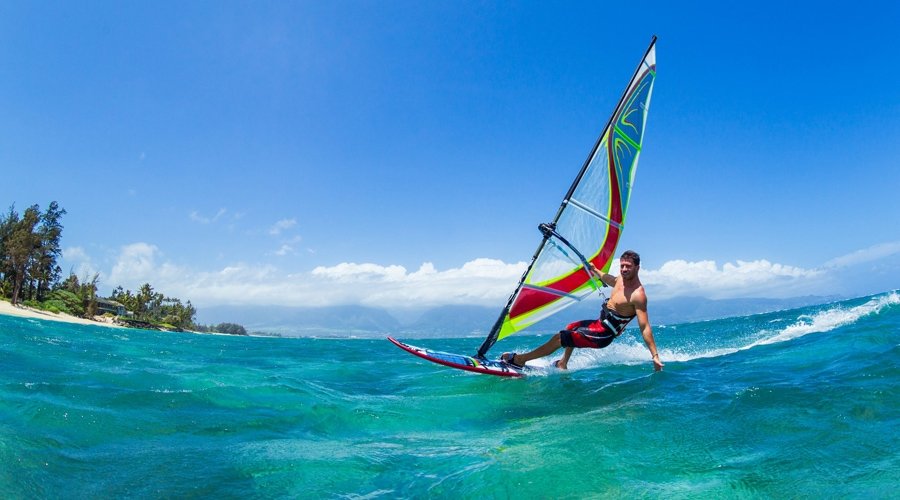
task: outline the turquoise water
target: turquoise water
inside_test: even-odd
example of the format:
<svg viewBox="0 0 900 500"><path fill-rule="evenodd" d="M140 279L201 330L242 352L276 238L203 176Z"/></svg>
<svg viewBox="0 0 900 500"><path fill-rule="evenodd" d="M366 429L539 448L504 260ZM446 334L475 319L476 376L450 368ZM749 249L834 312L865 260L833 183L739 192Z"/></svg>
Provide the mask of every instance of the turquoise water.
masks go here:
<svg viewBox="0 0 900 500"><path fill-rule="evenodd" d="M0 316L0 495L4 498L43 497L386 498L406 497L519 498L648 497L897 498L900 471L900 294L892 292L843 302L767 314L655 328L666 370L655 374L637 332L631 330L604 351L576 351L570 372L513 380L471 374L434 365L403 352L384 340L331 340L233 337L113 329ZM481 339L408 340L435 349L472 353ZM503 340L494 351L531 348L546 338L527 336Z"/></svg>

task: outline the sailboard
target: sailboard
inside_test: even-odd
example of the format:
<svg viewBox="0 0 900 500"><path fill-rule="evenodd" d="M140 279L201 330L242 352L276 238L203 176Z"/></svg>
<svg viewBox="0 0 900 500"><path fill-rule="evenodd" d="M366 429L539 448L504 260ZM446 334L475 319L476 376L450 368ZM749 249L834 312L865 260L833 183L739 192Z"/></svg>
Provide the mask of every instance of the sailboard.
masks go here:
<svg viewBox="0 0 900 500"><path fill-rule="evenodd" d="M528 373L500 360L490 361L486 355L496 342L532 326L579 302L606 285L588 270L591 263L606 274L609 270L624 228L639 157L642 149L647 116L656 75L656 40L654 36L613 112L561 203L552 222L539 224L542 240L503 310L474 356L440 353L407 345L392 339L395 344L413 354L437 363L479 373L500 374L481 368L486 362L503 364L515 370L520 376Z"/></svg>
<svg viewBox="0 0 900 500"><path fill-rule="evenodd" d="M432 362L453 368L483 374L507 377L521 377L535 369L528 367L521 367L498 360L491 360L483 358L439 351L407 344L391 337L387 337L393 344L414 355Z"/></svg>

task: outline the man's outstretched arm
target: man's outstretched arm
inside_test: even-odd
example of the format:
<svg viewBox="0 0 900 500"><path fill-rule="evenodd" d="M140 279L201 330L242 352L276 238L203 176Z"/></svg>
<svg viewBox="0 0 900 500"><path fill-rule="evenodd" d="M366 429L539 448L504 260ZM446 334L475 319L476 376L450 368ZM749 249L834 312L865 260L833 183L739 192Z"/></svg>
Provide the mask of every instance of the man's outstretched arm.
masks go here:
<svg viewBox="0 0 900 500"><path fill-rule="evenodd" d="M651 354L655 371L661 371L664 365L660 359L653 335L652 328L650 324L646 306L646 299L635 302L635 309L642 336Z"/></svg>

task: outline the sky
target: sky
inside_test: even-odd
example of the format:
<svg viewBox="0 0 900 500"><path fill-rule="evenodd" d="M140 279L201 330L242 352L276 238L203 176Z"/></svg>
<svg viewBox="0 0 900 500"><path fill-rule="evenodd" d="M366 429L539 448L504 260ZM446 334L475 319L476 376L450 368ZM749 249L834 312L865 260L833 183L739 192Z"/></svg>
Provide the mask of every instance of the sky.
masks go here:
<svg viewBox="0 0 900 500"><path fill-rule="evenodd" d="M804 295L858 296L900 288L900 58L892 46L900 20L899 2L764 2L421 2L417 1L175 2L0 2L0 203L22 209L57 201L64 209L62 271L87 277L99 272L101 293L148 283L161 293L203 306L272 304L294 306L360 305L400 309L454 304L503 305L541 239L536 224L551 220L651 39L657 34L657 77L626 227L618 250L634 249L642 254L641 276L650 297L774 298Z"/></svg>

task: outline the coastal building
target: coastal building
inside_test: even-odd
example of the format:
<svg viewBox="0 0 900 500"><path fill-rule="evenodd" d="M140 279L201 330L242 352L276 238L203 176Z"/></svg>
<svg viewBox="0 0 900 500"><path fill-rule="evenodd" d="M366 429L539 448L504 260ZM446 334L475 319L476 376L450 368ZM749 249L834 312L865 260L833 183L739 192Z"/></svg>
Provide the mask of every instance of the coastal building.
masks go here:
<svg viewBox="0 0 900 500"><path fill-rule="evenodd" d="M127 313L125 306L119 302L108 299L96 298L99 316L100 315L108 313L118 316L125 316Z"/></svg>

